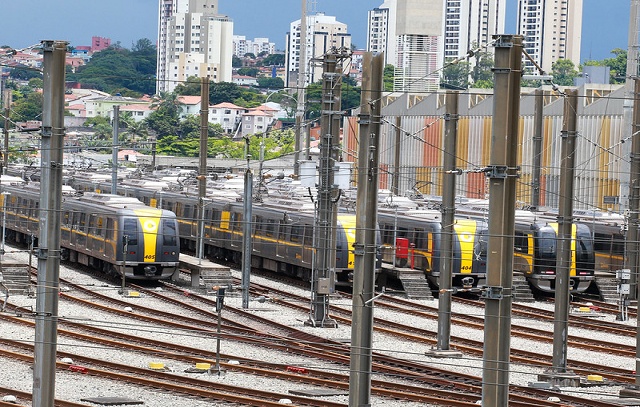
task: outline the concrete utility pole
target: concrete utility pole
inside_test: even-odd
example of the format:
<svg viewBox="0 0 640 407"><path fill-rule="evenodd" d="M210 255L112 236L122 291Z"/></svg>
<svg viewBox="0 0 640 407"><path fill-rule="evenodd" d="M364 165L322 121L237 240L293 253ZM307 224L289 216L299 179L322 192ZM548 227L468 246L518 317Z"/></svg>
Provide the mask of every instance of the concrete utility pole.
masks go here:
<svg viewBox="0 0 640 407"><path fill-rule="evenodd" d="M118 155L119 147L119 106L113 106L113 136L112 159L112 177L111 194L117 194Z"/></svg>
<svg viewBox="0 0 640 407"><path fill-rule="evenodd" d="M532 189L531 210L536 211L540 205L540 198L541 186L540 182L541 174L542 145L543 135L543 121L544 99L544 91L541 89L535 89L534 124L534 133L533 138L534 150L532 179Z"/></svg>
<svg viewBox="0 0 640 407"><path fill-rule="evenodd" d="M401 149L402 130L401 127L401 116L397 116L395 122L395 130L394 134L395 138L394 143L395 147L394 156L394 171L392 181L392 191L394 195L399 196L400 194L399 184L400 182L400 171Z"/></svg>
<svg viewBox="0 0 640 407"><path fill-rule="evenodd" d="M377 204L379 169L379 151L381 120L381 97L383 86L384 53L373 57L369 51L363 55L363 78L361 102L359 147L358 154L358 182L356 208L356 235L353 285L351 351L350 355L350 406L369 406L371 393L373 306L375 290Z"/></svg>
<svg viewBox="0 0 640 407"><path fill-rule="evenodd" d="M635 133L631 133L634 119L632 117L635 104L631 101L637 96L633 93L634 85L631 83L638 78L638 62L640 43L640 0L630 0L630 11L628 35L628 50L626 70L625 93L624 107L623 111L625 124L624 129L623 139L627 139L635 137ZM631 269L630 280L630 291L629 300L635 300L640 297L638 289L640 289L638 273L640 270ZM621 200L623 203L624 195L627 194L631 200L632 190L631 180L623 179L621 182ZM630 177L635 176L631 168L629 168ZM625 172L624 161L622 171Z"/></svg>
<svg viewBox="0 0 640 407"><path fill-rule="evenodd" d="M452 270L454 262L454 232L455 212L456 162L458 119L458 108L459 94L455 92L447 92L445 106L446 107L443 161L444 166L442 206L442 249L441 253L442 259L442 268L439 279L438 326L437 348L426 353L443 357L461 357L463 353L450 350L451 312L452 280Z"/></svg>
<svg viewBox="0 0 640 407"><path fill-rule="evenodd" d="M560 189L561 193L559 204L557 247L558 256L556 263L554 329L552 368L540 376L556 385L563 386L579 385L581 379L567 368L567 350L570 289L570 273L573 255L572 247L573 213L575 158L577 123L578 94L576 89L566 91L564 110L561 149Z"/></svg>
<svg viewBox="0 0 640 407"><path fill-rule="evenodd" d="M640 271L640 78L634 78L635 85L634 88L634 102L632 130L632 143L630 159L630 189L629 210L628 227L626 239L626 249L628 260L628 267L632 275L637 275ZM635 385L640 387L640 353L640 325L638 323L636 339L636 368ZM640 323L640 313L638 313L638 320Z"/></svg>
<svg viewBox="0 0 640 407"><path fill-rule="evenodd" d="M4 104L5 112L3 132L4 136L4 142L2 154L3 158L3 169L1 174L5 174L8 167L8 156L9 146L8 148L9 140L10 111L12 100L12 91L9 89L4 89Z"/></svg>
<svg viewBox="0 0 640 407"><path fill-rule="evenodd" d="M307 59L306 50L307 46L306 42L307 26L307 0L301 0L301 12L300 35L299 64L297 82L297 98L296 121L295 135L294 152L294 174L299 175L299 164L301 147L302 145L301 140L305 133L305 105L306 70Z"/></svg>
<svg viewBox="0 0 640 407"><path fill-rule="evenodd" d="M245 190L243 202L243 240L242 263L242 277L241 281L242 291L242 305L243 309L247 309L249 306L249 292L251 268L252 244L252 214L253 192L253 175L251 169L248 167L245 172L244 181L244 186Z"/></svg>
<svg viewBox="0 0 640 407"><path fill-rule="evenodd" d="M62 177L64 126L65 56L68 43L61 41L42 41L43 53L43 97L44 95L42 122L41 161L41 181L39 221L38 274L37 278L33 380L33 407L47 407L54 406L55 398L55 380L59 283Z"/></svg>
<svg viewBox="0 0 640 407"><path fill-rule="evenodd" d="M517 169L517 141L520 100L520 89L523 36L502 34L493 36L496 41L495 48L495 75L493 117L490 165L487 169L490 194L487 287L483 295L486 303L485 311L482 406L507 406L509 390L511 309L512 302L513 262L515 218L515 200Z"/></svg>
<svg viewBox="0 0 640 407"><path fill-rule="evenodd" d="M197 253L199 262L204 258L204 243L205 235L204 227L205 219L204 221L205 207L204 200L206 196L206 186L208 143L208 118L209 96L209 77L201 77L201 98L200 121L200 142L199 163L198 188L199 195L198 206L198 239L199 245Z"/></svg>
<svg viewBox="0 0 640 407"><path fill-rule="evenodd" d="M316 246L316 253L312 277L313 282L310 320L307 324L318 327L337 327L336 321L329 318L329 297L333 290L336 247L335 240L337 217L336 205L339 198L339 191L334 184L334 177L335 167L338 160L338 145L342 112L340 111L341 67L337 61L349 56L338 52L330 52L324 56L323 69L323 78L321 132L319 166L319 182L317 194L317 213L314 231L314 239Z"/></svg>

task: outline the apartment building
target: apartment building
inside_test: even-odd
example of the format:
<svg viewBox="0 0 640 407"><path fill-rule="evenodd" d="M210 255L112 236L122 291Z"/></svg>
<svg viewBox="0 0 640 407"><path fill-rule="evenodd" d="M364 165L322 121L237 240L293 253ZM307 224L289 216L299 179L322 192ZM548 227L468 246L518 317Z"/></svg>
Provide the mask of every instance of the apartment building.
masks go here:
<svg viewBox="0 0 640 407"><path fill-rule="evenodd" d="M268 54L275 54L275 43L270 42L268 38L256 38L252 40L247 40L245 36L233 35L233 41L234 55L241 58L247 53L251 53L257 56L264 52Z"/></svg>
<svg viewBox="0 0 640 407"><path fill-rule="evenodd" d="M429 0L425 1L413 0L385 0L382 5L368 12L367 50L374 53L385 52L385 62L396 67L394 89L398 91L430 91L436 89L439 85L438 75L434 72L439 71L447 61L465 56L469 50L481 45L490 43L494 34L505 32L506 0Z"/></svg>
<svg viewBox="0 0 640 407"><path fill-rule="evenodd" d="M213 82L231 82L232 70L233 38L233 21L226 16L217 14L218 6L218 0L160 0L159 15L157 75L157 93L162 92L173 91L177 85L192 76L207 77Z"/></svg>
<svg viewBox="0 0 640 407"><path fill-rule="evenodd" d="M580 52L582 25L583 0L519 0L518 13L518 33L524 37L524 48L528 55L546 72L551 72L553 63L560 59L571 60L577 68L580 63ZM526 72L534 75L538 73L529 59L524 58L523 62Z"/></svg>
<svg viewBox="0 0 640 407"><path fill-rule="evenodd" d="M305 50L306 60L306 76L305 85L316 82L322 78L322 64L317 62L311 63L321 57L334 48L351 48L351 36L347 31L347 25L338 21L335 16L328 16L323 13L306 16L307 21ZM290 23L290 30L287 34L285 56L286 76L285 85L290 86L296 86L300 65L301 43L301 19Z"/></svg>

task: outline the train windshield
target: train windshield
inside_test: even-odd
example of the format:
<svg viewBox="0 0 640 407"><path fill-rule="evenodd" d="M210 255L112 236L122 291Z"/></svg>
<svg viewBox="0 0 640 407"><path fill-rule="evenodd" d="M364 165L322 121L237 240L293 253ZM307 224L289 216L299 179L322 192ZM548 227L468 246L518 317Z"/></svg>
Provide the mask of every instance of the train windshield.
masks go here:
<svg viewBox="0 0 640 407"><path fill-rule="evenodd" d="M578 269L586 269L593 270L595 262L594 242L588 229L584 230L579 226L576 235L576 260Z"/></svg>
<svg viewBox="0 0 640 407"><path fill-rule="evenodd" d="M124 236L128 237L128 242L127 242L129 246L138 245L137 239L138 235L138 220L134 218L124 218Z"/></svg>
<svg viewBox="0 0 640 407"><path fill-rule="evenodd" d="M552 230L547 231L541 230L538 237L537 254L537 258L551 258L555 259L556 255L556 233Z"/></svg>
<svg viewBox="0 0 640 407"><path fill-rule="evenodd" d="M482 229L477 232L476 241L474 248L474 255L475 259L487 258L488 246L488 230Z"/></svg>
<svg viewBox="0 0 640 407"><path fill-rule="evenodd" d="M173 219L164 219L162 222L163 237L164 241L164 245L169 246L177 246L177 235L176 231L175 222Z"/></svg>

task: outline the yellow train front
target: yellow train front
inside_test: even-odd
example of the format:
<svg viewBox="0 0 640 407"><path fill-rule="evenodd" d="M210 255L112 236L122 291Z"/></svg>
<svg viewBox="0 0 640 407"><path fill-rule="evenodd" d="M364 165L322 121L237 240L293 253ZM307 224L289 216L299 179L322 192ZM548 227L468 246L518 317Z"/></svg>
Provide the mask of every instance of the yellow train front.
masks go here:
<svg viewBox="0 0 640 407"><path fill-rule="evenodd" d="M431 285L438 288L443 265L442 252L442 229L440 212L432 210L408 211L400 213L381 212L378 216L382 239L382 261L391 264L395 262L395 266L423 270ZM481 286L486 283L487 225L483 220L476 220L459 218L455 220L452 253L453 257L452 270L452 287L463 288L472 288Z"/></svg>
<svg viewBox="0 0 640 407"><path fill-rule="evenodd" d="M558 226L557 222L547 222L539 219L528 221L516 218L514 245L514 262L513 267L516 272L521 272L529 282L532 287L540 291L550 293L555 291L558 253L557 240ZM586 225L578 223L572 225L571 250L571 261L569 265L570 289L574 292L583 292L587 290L594 278L594 269L595 255L591 233Z"/></svg>
<svg viewBox="0 0 640 407"><path fill-rule="evenodd" d="M169 278L178 268L180 247L175 214L169 211L148 207L135 198L114 195L89 193L82 196L67 195L63 197L61 216L61 259L88 266L108 274L123 274L130 279L149 279L153 280ZM33 237L36 247L39 234L39 185L30 184L21 186L3 186L3 191L9 193L7 202L2 204L6 211L6 225L8 237L18 242L28 243Z"/></svg>

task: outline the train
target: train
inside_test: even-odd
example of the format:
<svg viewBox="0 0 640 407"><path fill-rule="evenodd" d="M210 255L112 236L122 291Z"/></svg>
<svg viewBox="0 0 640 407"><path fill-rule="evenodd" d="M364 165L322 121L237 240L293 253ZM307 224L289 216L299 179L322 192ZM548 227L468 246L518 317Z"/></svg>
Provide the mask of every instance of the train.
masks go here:
<svg viewBox="0 0 640 407"><path fill-rule="evenodd" d="M252 265L308 280L313 266L313 240L314 211L310 199L306 205L300 200L280 201L269 199L264 202L254 204ZM379 261L399 267L406 267L422 270L434 289L438 289L442 265L441 254L442 229L440 211L424 209L415 206L398 210L378 210L379 236ZM578 293L587 291L595 278L595 270L614 270L621 267L624 260L620 220L616 217L590 215L590 219L576 211L572 233L572 252L570 270L570 284L572 292ZM515 222L513 272L524 276L534 291L554 293L557 252L557 215L553 211L537 212L516 210ZM481 287L486 284L488 232L488 200L471 200L456 204L453 245L452 287ZM226 259L239 262L241 256L243 204L237 200L238 194L230 189L208 189L210 195L205 200L203 256ZM161 182L149 180L126 181L118 185L118 193L134 196L149 205L174 211L178 217L181 245L195 252L198 244L198 198L195 191L168 191ZM355 237L355 215L347 210L339 215L336 254L336 282L349 284L353 271L353 245ZM111 183L75 177L69 184L86 191L109 190Z"/></svg>
<svg viewBox="0 0 640 407"><path fill-rule="evenodd" d="M382 262L403 268L410 268L422 270L432 286L438 288L442 267L442 230L441 213L433 210L423 210L385 211L381 210L378 214L378 220L381 236L381 245ZM477 288L486 284L488 224L483 220L467 219L456 219L453 226L452 247L453 260L451 269L452 281L451 286L461 288Z"/></svg>
<svg viewBox="0 0 640 407"><path fill-rule="evenodd" d="M196 191L172 191L162 187L162 182L147 180L130 180L118 184L118 194L132 196L153 207L159 207L176 213L181 246L186 250L197 253L203 257L241 263L243 246L244 205L236 191L232 189L207 189L207 195L200 204ZM254 202L252 206L252 245L251 266L310 281L314 264L315 243L314 238L315 210L312 201L267 199L263 202ZM339 213L337 217L335 260L331 277L336 285L349 285L352 281L355 262L353 247L355 240L355 214ZM102 192L111 188L111 184L97 178L88 180L84 177L75 177L68 180L69 185L81 191ZM199 211L199 204L204 207L203 222Z"/></svg>
<svg viewBox="0 0 640 407"><path fill-rule="evenodd" d="M178 222L175 214L170 211L149 207L138 199L116 195L88 193L79 195L72 189L64 188L61 206L61 220L60 259L94 268L107 274L124 275L126 279L145 280L157 280L170 278L179 268L180 241L178 234ZM39 205L40 187L39 183L14 183L10 185L3 184L0 204L4 211L3 217L7 240L19 243L32 243L37 247L40 217Z"/></svg>

